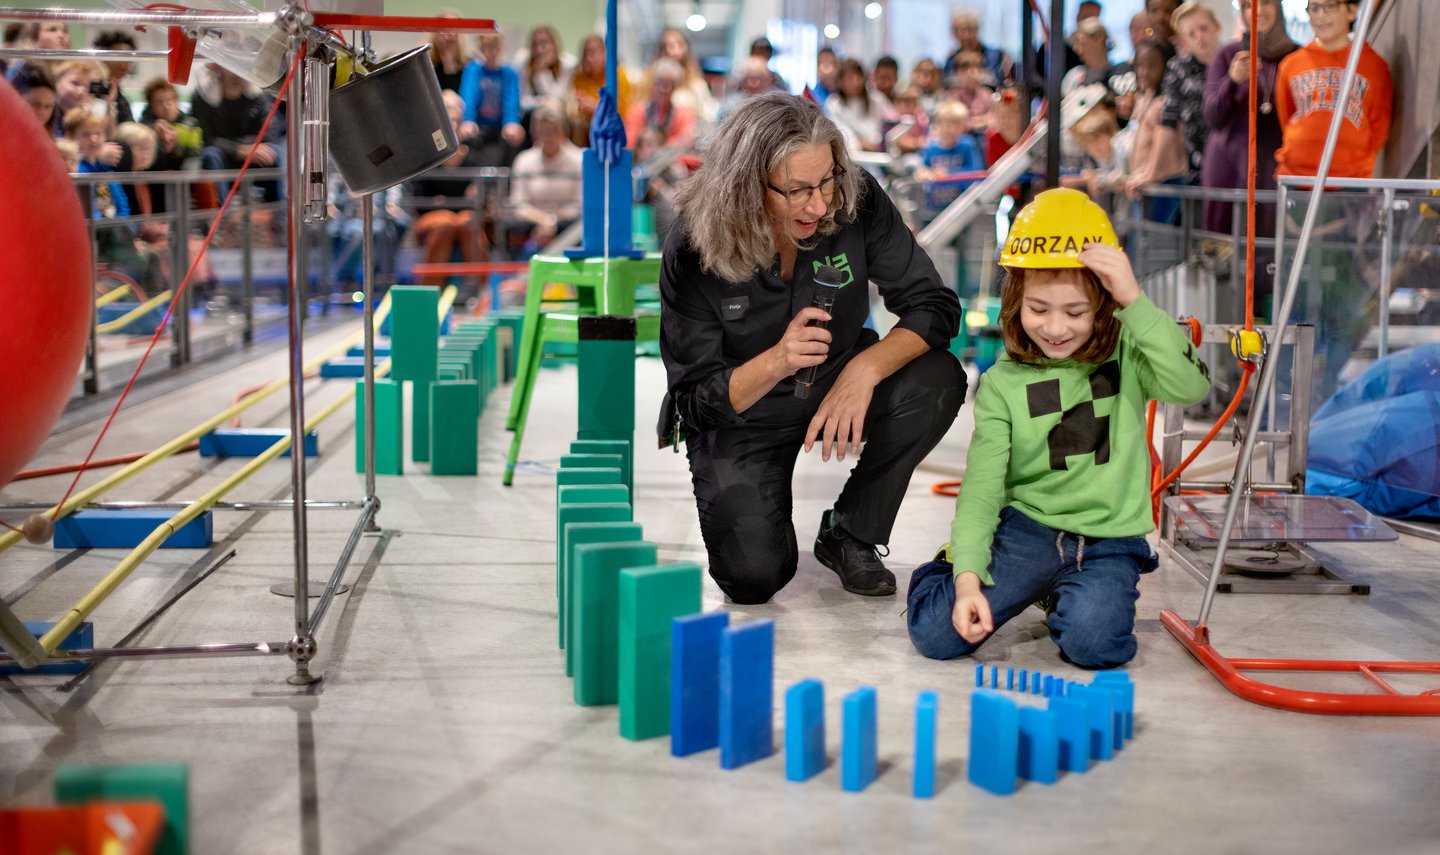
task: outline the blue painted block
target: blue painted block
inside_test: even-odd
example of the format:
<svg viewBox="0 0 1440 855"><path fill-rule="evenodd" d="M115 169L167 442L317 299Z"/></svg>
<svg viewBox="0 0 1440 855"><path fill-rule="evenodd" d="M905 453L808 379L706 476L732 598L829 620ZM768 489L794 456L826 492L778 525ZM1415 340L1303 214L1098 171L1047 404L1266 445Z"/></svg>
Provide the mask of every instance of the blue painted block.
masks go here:
<svg viewBox="0 0 1440 855"><path fill-rule="evenodd" d="M936 738L938 707L938 693L931 691L921 691L917 699L916 712L915 756L913 780L913 793L916 798L929 798L934 795L936 763Z"/></svg>
<svg viewBox="0 0 1440 855"><path fill-rule="evenodd" d="M877 693L875 687L863 686L844 697L842 710L841 784L844 790L854 792L863 791L875 779L877 772Z"/></svg>
<svg viewBox="0 0 1440 855"><path fill-rule="evenodd" d="M1020 669L1018 676L1018 690L1022 693L1029 691L1028 672L1026 669Z"/></svg>
<svg viewBox="0 0 1440 855"><path fill-rule="evenodd" d="M1090 751L1092 759L1107 761L1113 759L1114 745L1114 715L1112 695L1106 691L1076 684L1071 686L1067 697L1085 703L1087 710L1087 723L1090 734Z"/></svg>
<svg viewBox="0 0 1440 855"><path fill-rule="evenodd" d="M199 454L203 457L257 457L276 443L290 437L290 431L281 429L247 428L221 428L199 438ZM318 457L318 435L312 431L304 436L304 452L306 457ZM292 451L288 448L281 456L289 457Z"/></svg>
<svg viewBox="0 0 1440 855"><path fill-rule="evenodd" d="M998 666L992 666L990 670L990 683L992 689L998 689Z"/></svg>
<svg viewBox="0 0 1440 855"><path fill-rule="evenodd" d="M1018 773L1024 779L1049 784L1058 780L1058 766L1059 744L1056 713L1036 707L1024 707L1019 710Z"/></svg>
<svg viewBox="0 0 1440 855"><path fill-rule="evenodd" d="M53 548L134 548L175 514L170 510L83 510L55 522ZM160 548L209 548L213 541L213 512L205 511L200 516L178 529L162 543Z"/></svg>
<svg viewBox="0 0 1440 855"><path fill-rule="evenodd" d="M13 665L0 667L0 676L31 675L64 675L80 673L88 664L81 661L44 664L28 670ZM62 640L57 650L89 650L94 648L93 622L85 621ZM54 627L55 622L24 621L25 629L37 639Z"/></svg>
<svg viewBox="0 0 1440 855"><path fill-rule="evenodd" d="M823 685L819 680L807 679L791 686L785 693L785 730L786 776L789 781L803 782L822 771L825 765Z"/></svg>
<svg viewBox="0 0 1440 855"><path fill-rule="evenodd" d="M364 378L364 362L363 357L347 357L335 358L321 365L320 373L321 379L336 378Z"/></svg>
<svg viewBox="0 0 1440 855"><path fill-rule="evenodd" d="M390 355L390 350L389 346L383 346L376 344L373 349L374 355L377 359L381 359ZM356 357L363 358L364 354L364 350L363 346L352 346L347 352L347 357Z"/></svg>
<svg viewBox="0 0 1440 855"><path fill-rule="evenodd" d="M1015 669L1013 668L1007 668L1006 677L1006 689L1014 691L1015 685Z"/></svg>
<svg viewBox="0 0 1440 855"><path fill-rule="evenodd" d="M622 151L619 159L606 166L593 149L586 148L582 154L582 246L565 252L568 257L575 258L607 256L612 257L640 257L644 253L633 249L632 218L633 187L631 182L632 154L629 150ZM607 170L610 174L608 203L609 239L607 248L606 236L607 200L605 190Z"/></svg>
<svg viewBox="0 0 1440 855"><path fill-rule="evenodd" d="M1036 672L1031 675L1031 695L1042 695L1042 675L1040 672Z"/></svg>
<svg viewBox="0 0 1440 855"><path fill-rule="evenodd" d="M719 739L721 768L734 769L773 754L773 675L774 623L770 620L758 620L724 630L721 641Z"/></svg>
<svg viewBox="0 0 1440 855"><path fill-rule="evenodd" d="M1054 697L1055 695L1054 689L1055 679L1052 675L1044 675L1043 680L1043 686L1042 693L1045 698Z"/></svg>
<svg viewBox="0 0 1440 855"><path fill-rule="evenodd" d="M1117 719L1120 724L1116 730L1123 730L1123 740L1134 739L1134 685L1125 671L1111 671L1098 673L1092 683L1093 687L1106 689L1114 693Z"/></svg>
<svg viewBox="0 0 1440 855"><path fill-rule="evenodd" d="M1047 707L1055 716L1058 747L1058 758L1059 768L1072 772L1084 773L1088 771L1090 759L1089 742L1089 731L1086 706L1082 701L1061 697L1051 697Z"/></svg>
<svg viewBox="0 0 1440 855"><path fill-rule="evenodd" d="M978 664L975 666L976 670L976 682L975 684L977 688L983 688L984 684L984 664Z"/></svg>
<svg viewBox="0 0 1440 855"><path fill-rule="evenodd" d="M970 754L968 762L968 778L972 783L997 795L1008 795L1015 791L1017 784L1018 734L1018 708L1014 701L994 691L981 689L972 695L971 706Z"/></svg>
<svg viewBox="0 0 1440 855"><path fill-rule="evenodd" d="M1056 696L1065 696L1068 694L1066 681L1062 677L1056 676L1054 679L1054 684L1052 694Z"/></svg>
<svg viewBox="0 0 1440 855"><path fill-rule="evenodd" d="M719 743L720 673L721 641L729 621L729 615L724 611L675 618L672 624L671 742L671 755L682 756L717 747Z"/></svg>

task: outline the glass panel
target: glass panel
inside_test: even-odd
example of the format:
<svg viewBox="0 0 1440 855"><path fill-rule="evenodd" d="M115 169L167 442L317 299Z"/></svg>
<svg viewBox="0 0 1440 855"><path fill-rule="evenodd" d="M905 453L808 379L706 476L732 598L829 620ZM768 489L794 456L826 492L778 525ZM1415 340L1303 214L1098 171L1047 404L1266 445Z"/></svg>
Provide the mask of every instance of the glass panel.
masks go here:
<svg viewBox="0 0 1440 855"><path fill-rule="evenodd" d="M1244 497L1232 531L1232 541L1237 543L1301 541L1372 542L1397 540L1398 535L1375 516L1349 499L1334 497L1283 495L1251 495ZM1229 497L1224 495L1182 496L1168 497L1164 502L1180 524L1202 540L1218 541Z"/></svg>

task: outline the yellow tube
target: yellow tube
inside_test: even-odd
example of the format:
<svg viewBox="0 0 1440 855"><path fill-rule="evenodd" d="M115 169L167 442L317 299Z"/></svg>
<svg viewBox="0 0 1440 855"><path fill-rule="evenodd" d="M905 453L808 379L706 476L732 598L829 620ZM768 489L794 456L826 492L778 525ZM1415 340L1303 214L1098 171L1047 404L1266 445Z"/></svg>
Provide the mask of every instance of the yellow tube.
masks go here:
<svg viewBox="0 0 1440 855"><path fill-rule="evenodd" d="M128 284L124 287L114 289L95 299L95 305L97 308L118 300L127 295L131 290Z"/></svg>
<svg viewBox="0 0 1440 855"><path fill-rule="evenodd" d="M154 308L170 299L171 291L166 290L119 317L107 322L96 324L96 333L108 333L122 329Z"/></svg>
<svg viewBox="0 0 1440 855"><path fill-rule="evenodd" d="M93 485L75 494L61 506L53 506L43 513L56 520L68 515L76 509L158 462L171 456L190 443L287 385L284 378L275 380L223 411L157 448L138 460L120 469ZM305 366L307 371L317 367L335 356L348 350L362 334L363 330L328 350ZM0 553L22 540L21 532L7 531L0 538ZM375 312L374 322L376 329L390 310L388 293Z"/></svg>

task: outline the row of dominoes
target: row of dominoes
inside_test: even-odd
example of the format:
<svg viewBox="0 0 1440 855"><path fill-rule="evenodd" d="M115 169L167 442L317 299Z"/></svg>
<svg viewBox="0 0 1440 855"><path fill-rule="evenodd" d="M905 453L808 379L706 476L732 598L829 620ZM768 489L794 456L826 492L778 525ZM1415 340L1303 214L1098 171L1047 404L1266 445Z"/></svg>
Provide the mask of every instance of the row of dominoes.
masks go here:
<svg viewBox="0 0 1440 855"><path fill-rule="evenodd" d="M633 520L627 487L621 482L628 458L626 442L603 447L590 442L562 458L557 475L557 589L560 645L566 652L566 674L574 677L574 700L583 705L619 704L620 735L637 740L670 734L672 754L681 757L718 747L721 768L732 769L774 755L774 622L762 619L731 627L728 612L700 613L701 567L691 562L657 563L656 549ZM969 779L992 793L1013 793L1019 777L1048 783L1057 780L1059 769L1084 772L1092 760L1108 760L1133 732L1134 689L1124 672L1103 673L1089 686L1028 670L1006 669L1005 687L1047 697L1049 708L1023 707L999 692L983 688L972 696ZM792 685L785 693L786 775L793 781L806 781L825 767L824 689L820 681L811 679ZM877 690L864 685L847 695L842 702L841 784L845 790L860 791L875 779L877 765ZM934 795L939 695L923 691L917 698L913 790L917 798ZM1000 687L999 669L991 667L990 686ZM984 666L977 666L977 686L984 686Z"/></svg>

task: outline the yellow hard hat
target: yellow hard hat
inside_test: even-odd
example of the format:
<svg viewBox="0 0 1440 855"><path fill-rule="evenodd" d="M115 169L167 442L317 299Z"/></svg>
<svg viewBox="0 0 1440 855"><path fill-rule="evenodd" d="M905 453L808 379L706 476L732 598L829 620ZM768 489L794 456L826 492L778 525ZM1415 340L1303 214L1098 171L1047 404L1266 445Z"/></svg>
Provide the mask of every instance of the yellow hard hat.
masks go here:
<svg viewBox="0 0 1440 855"><path fill-rule="evenodd" d="M1104 243L1119 248L1119 241L1109 218L1104 210L1084 193L1074 189L1058 188L1041 192L1016 215L1002 250L999 264L1008 268L1051 269L1084 267L1076 258L1086 243Z"/></svg>

